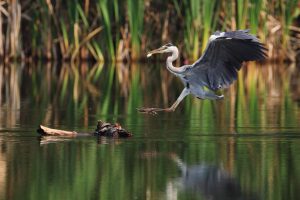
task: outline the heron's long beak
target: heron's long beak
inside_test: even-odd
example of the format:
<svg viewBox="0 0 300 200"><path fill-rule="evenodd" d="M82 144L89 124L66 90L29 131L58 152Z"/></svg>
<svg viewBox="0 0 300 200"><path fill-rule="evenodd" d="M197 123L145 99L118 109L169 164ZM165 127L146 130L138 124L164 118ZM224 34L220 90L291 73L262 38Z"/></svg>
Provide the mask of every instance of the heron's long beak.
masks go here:
<svg viewBox="0 0 300 200"><path fill-rule="evenodd" d="M167 47L163 46L159 48L151 51L147 53L147 57L150 57L154 54L163 53L163 52L166 48Z"/></svg>

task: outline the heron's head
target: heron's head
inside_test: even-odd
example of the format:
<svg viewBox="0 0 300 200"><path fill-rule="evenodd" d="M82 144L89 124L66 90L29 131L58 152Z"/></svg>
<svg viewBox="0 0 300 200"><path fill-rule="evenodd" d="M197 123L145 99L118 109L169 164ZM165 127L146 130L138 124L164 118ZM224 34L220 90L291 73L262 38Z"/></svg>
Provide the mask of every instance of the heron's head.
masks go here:
<svg viewBox="0 0 300 200"><path fill-rule="evenodd" d="M157 49L151 51L147 53L147 57L149 57L153 55L154 54L168 53L176 51L178 52L178 51L177 47L170 43L169 43L167 44L166 44Z"/></svg>

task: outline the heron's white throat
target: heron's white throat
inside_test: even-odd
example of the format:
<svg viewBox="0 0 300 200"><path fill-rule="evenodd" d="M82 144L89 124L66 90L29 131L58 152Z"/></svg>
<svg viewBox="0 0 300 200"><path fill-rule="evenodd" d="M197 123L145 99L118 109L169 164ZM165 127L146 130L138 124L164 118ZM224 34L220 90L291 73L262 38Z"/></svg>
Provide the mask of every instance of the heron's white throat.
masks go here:
<svg viewBox="0 0 300 200"><path fill-rule="evenodd" d="M147 58L151 57L152 55L153 54L149 53L147 54Z"/></svg>

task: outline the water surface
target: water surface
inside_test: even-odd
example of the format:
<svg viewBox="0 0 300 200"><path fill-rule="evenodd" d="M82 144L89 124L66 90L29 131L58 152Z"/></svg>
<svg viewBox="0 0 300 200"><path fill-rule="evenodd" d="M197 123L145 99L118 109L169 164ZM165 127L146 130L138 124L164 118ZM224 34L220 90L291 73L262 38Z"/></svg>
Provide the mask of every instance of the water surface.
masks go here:
<svg viewBox="0 0 300 200"><path fill-rule="evenodd" d="M0 199L271 199L297 199L300 185L300 76L299 69L292 65L276 64L261 65L252 63L242 70L236 83L229 89L223 91L225 99L220 101L201 101L190 96L183 101L174 113L162 113L156 116L150 116L138 113L135 108L143 106L170 106L182 90L182 84L165 69L162 64L108 65L104 64L94 65L84 64L75 66L39 63L25 65L15 64L0 67ZM42 124L55 128L83 131L93 131L98 119L113 122L117 121L135 136L128 139L114 139L90 137L68 138L39 137L36 132L37 125Z"/></svg>

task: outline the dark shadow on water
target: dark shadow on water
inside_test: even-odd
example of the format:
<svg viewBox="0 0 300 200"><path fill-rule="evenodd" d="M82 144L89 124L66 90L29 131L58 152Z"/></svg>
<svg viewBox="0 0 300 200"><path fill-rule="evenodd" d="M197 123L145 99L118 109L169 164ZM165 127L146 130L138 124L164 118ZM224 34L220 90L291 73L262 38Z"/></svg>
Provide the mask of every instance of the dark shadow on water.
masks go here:
<svg viewBox="0 0 300 200"><path fill-rule="evenodd" d="M189 196L196 197L204 197L204 199L223 200L256 200L260 199L256 195L246 191L242 191L240 183L231 175L225 170L217 166L213 165L209 165L204 163L195 165L188 166L179 159L176 155L172 155L172 159L177 165L181 172L181 177L176 179L175 183L181 188L181 190Z"/></svg>

